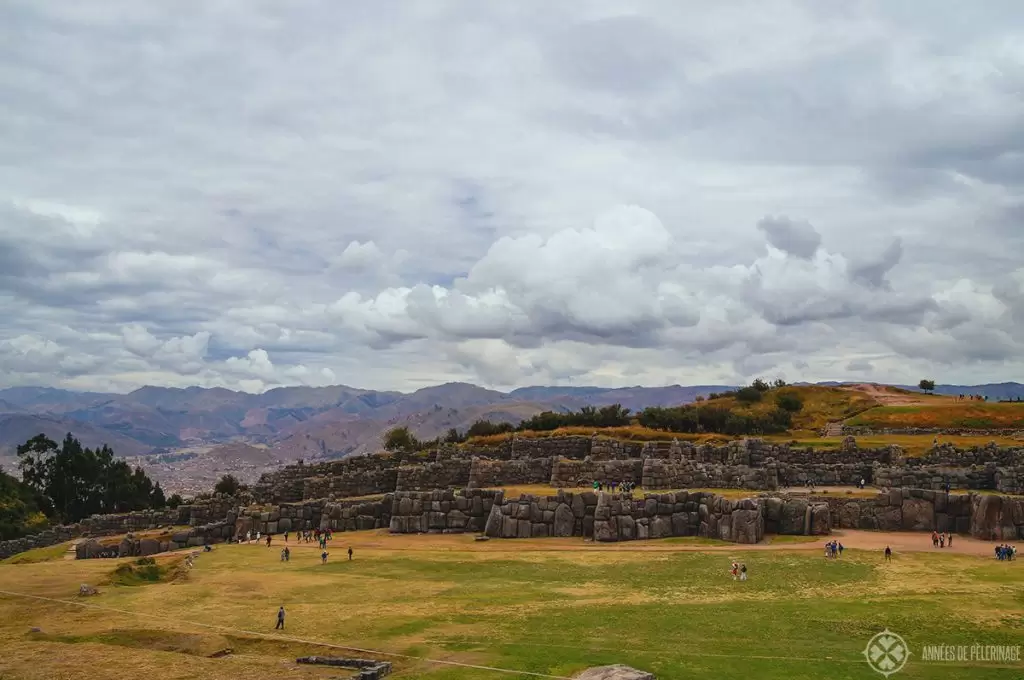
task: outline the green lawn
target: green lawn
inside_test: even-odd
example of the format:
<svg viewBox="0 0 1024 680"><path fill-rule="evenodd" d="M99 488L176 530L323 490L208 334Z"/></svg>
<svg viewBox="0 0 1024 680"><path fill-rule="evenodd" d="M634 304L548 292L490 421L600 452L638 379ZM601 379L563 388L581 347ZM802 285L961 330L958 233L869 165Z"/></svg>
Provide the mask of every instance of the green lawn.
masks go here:
<svg viewBox="0 0 1024 680"><path fill-rule="evenodd" d="M958 555L920 553L900 555L885 565L877 554L848 550L840 561L826 561L815 551L658 552L600 551L509 552L465 543L465 550L430 550L432 537L408 537L402 548L357 547L357 559L320 565L317 550L296 549L291 563L279 562L278 551L251 546L222 546L200 557L186 580L125 587L101 584L118 563L102 560L0 566L1 588L69 599L81 581L100 583L101 595L88 602L153 616L104 615L60 605L0 598L0 646L11 651L0 660L0 677L54 677L62 658L78 658L84 667L123 657L125 648L132 648L133 665L102 677L127 678L149 670L163 678L200 673L206 678L281 677L282 662L302 654L331 654L331 650L191 627L184 622L194 621L272 634L274 612L282 602L288 610L288 635L298 638L564 676L593 665L623 663L653 672L662 680L742 678L800 680L878 678L860 656L869 638L886 627L904 636L917 656L923 644L1024 644L1024 575L1019 564ZM1024 664L1015 668L912 662L895 679L1024 677ZM511 678L477 669L434 666L398 660L392 678ZM731 559L743 560L751 570L749 582L733 582L726 573ZM235 651L228 659L206 659L205 655L225 645ZM24 632L35 624L45 631L32 637Z"/></svg>

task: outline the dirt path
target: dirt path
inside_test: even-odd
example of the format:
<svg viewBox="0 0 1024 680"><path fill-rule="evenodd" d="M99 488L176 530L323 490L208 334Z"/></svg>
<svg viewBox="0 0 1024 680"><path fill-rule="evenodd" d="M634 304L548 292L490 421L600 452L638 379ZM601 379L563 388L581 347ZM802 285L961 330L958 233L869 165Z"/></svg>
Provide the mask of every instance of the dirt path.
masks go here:
<svg viewBox="0 0 1024 680"><path fill-rule="evenodd" d="M917 405L924 403L922 396L894 391L886 387L871 383L858 384L839 386L842 390L861 392L871 397L883 405L890 406ZM938 400L945 400L940 397L931 397L927 403L931 404Z"/></svg>
<svg viewBox="0 0 1024 680"><path fill-rule="evenodd" d="M831 536L799 537L794 542L785 536L775 543L771 536L761 543L753 545L708 545L695 538L692 543L672 543L670 539L601 544L579 538L497 539L478 543L466 535L392 535L384 533L361 532L357 534L340 533L329 543L328 550L334 559L346 559L345 552L350 545L358 558L361 551L406 552L511 554L553 552L635 552L639 553L773 551L823 551L826 542L836 538L847 548L882 552L887 545L895 552L938 552L993 557L996 543L978 540L965 536L954 536L953 548L932 548L930 532L880 532L853 530L835 530ZM315 543L298 543L292 541L287 544L292 550L301 549L320 551ZM283 541L272 546L278 551L286 545ZM251 544L251 549L267 549L265 545Z"/></svg>

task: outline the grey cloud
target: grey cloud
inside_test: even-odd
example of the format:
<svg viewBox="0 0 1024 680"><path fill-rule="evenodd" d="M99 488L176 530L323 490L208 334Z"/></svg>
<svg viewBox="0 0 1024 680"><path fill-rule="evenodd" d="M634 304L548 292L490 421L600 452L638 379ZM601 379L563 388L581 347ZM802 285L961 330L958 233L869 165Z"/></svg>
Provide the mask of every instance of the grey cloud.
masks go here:
<svg viewBox="0 0 1024 680"><path fill-rule="evenodd" d="M772 246L791 255L805 259L811 259L821 246L822 238L814 227L808 221L795 221L783 216L762 218L758 223L757 228L765 233L768 241Z"/></svg>
<svg viewBox="0 0 1024 680"><path fill-rule="evenodd" d="M1013 5L951 3L928 14L892 4L836 8L804 4L685 7L667 3L622 10L603 3L432 3L412 12L393 5L206 3L191 8L111 0L93 3L10 3L0 10L4 102L0 130L0 381L126 388L145 382L262 387L320 378L395 389L456 376L492 381L727 381L739 373L793 366L803 379L830 378L867 352L879 379L925 372L968 383L1018 371L1024 312L1019 257L1023 126L1019 92L1024 73Z"/></svg>
<svg viewBox="0 0 1024 680"><path fill-rule="evenodd" d="M851 270L851 274L854 279L874 288L883 288L888 287L887 274L901 261L903 254L903 246L901 238L896 238L880 255L875 258L854 265Z"/></svg>

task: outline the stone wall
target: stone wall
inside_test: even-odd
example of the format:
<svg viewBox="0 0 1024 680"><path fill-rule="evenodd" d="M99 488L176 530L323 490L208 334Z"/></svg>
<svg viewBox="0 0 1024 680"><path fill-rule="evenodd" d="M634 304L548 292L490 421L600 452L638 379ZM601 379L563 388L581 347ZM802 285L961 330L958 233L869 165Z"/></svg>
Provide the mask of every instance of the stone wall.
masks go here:
<svg viewBox="0 0 1024 680"><path fill-rule="evenodd" d="M613 459L596 460L589 457L583 460L570 460L562 459L554 461L551 467L551 472L549 480L551 487L570 487L591 486L595 481L603 483L628 481L637 484L641 483L644 461L640 459L612 460Z"/></svg>
<svg viewBox="0 0 1024 680"><path fill-rule="evenodd" d="M445 490L396 492L391 499L389 528L391 533L447 533L482 532L487 518L495 504L500 504L504 496L504 491L477 489L464 489L457 492L446 488Z"/></svg>
<svg viewBox="0 0 1024 680"><path fill-rule="evenodd" d="M1011 541L1024 538L1024 499L1005 496L971 494L970 499L970 533L973 537L984 540Z"/></svg>
<svg viewBox="0 0 1024 680"><path fill-rule="evenodd" d="M682 491L668 494L649 494L641 501L612 494L600 494L595 512L593 537L595 541L608 542L679 536L696 536L748 544L757 543L763 539L765 526L764 506L757 498L733 501L711 493Z"/></svg>
<svg viewBox="0 0 1024 680"><path fill-rule="evenodd" d="M481 488L510 485L548 484L552 477L552 458L542 458L507 460L491 460L480 458L473 458L471 464L467 486L471 488Z"/></svg>
<svg viewBox="0 0 1024 680"><path fill-rule="evenodd" d="M970 533L971 504L972 494L951 494L947 496L944 492L925 489L902 489L896 488L870 497L834 496L813 496L808 502L828 505L833 528L887 531L946 531L963 534Z"/></svg>
<svg viewBox="0 0 1024 680"><path fill-rule="evenodd" d="M644 489L729 488L760 490L768 490L778 488L778 472L773 462L766 466L756 468L745 465L729 465L717 463L707 463L690 460L671 461L649 458L643 461L641 485Z"/></svg>
<svg viewBox="0 0 1024 680"><path fill-rule="evenodd" d="M0 561L14 555L34 549L48 547L71 540L82 533L78 525L60 525L36 534L22 538L0 541Z"/></svg>
<svg viewBox="0 0 1024 680"><path fill-rule="evenodd" d="M318 528L322 531L328 530L341 532L348 531L359 531L386 528L390 526L394 494L387 494L376 500L328 502L323 507Z"/></svg>
<svg viewBox="0 0 1024 680"><path fill-rule="evenodd" d="M399 467L381 467L367 470L360 470L342 474L320 475L304 479L301 499L315 499L320 498L366 496L392 492L396 489Z"/></svg>
<svg viewBox="0 0 1024 680"><path fill-rule="evenodd" d="M472 461L468 459L449 459L417 465L403 466L398 469L395 491L405 491L424 490L465 487L468 483Z"/></svg>
<svg viewBox="0 0 1024 680"><path fill-rule="evenodd" d="M989 490L997 488L996 481L997 468L993 462L988 464L962 468L943 465L928 465L893 467L877 466L874 470L874 485L884 488L898 488L902 487L940 490L944 490L947 482L952 489L973 490Z"/></svg>
<svg viewBox="0 0 1024 680"><path fill-rule="evenodd" d="M354 495L364 495L394 491L394 485L387 488L388 471L397 469L404 461L387 454L377 454L366 456L357 456L310 465L302 464L290 465L269 473L264 473L251 489L256 501L261 503L296 502L308 499L305 493L307 479L319 477L343 477L352 481L334 481L339 489L346 485L353 487ZM330 484L322 482L317 484Z"/></svg>

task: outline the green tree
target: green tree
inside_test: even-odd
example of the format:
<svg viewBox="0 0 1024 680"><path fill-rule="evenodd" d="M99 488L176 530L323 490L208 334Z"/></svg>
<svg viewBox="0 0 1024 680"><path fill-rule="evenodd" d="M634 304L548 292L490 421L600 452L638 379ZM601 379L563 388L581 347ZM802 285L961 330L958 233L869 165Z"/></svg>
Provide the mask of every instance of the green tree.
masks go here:
<svg viewBox="0 0 1024 680"><path fill-rule="evenodd" d="M179 493L174 493L167 499L166 504L168 508L175 509L183 503L183 500Z"/></svg>
<svg viewBox="0 0 1024 680"><path fill-rule="evenodd" d="M933 380L923 379L918 384L919 389L927 393L932 393L935 389L935 383Z"/></svg>
<svg viewBox="0 0 1024 680"><path fill-rule="evenodd" d="M771 387L765 380L761 378L757 378L752 382L751 387L760 392L765 392L770 391Z"/></svg>
<svg viewBox="0 0 1024 680"><path fill-rule="evenodd" d="M32 489L15 477L6 473L0 468L0 540L9 540L40 531L48 525L48 519L40 509Z"/></svg>
<svg viewBox="0 0 1024 680"><path fill-rule="evenodd" d="M116 459L112 450L107 445L95 450L84 447L69 433L60 445L44 435L38 435L16 448L23 480L35 495L43 512L53 519L65 522L74 522L97 513L122 512L163 506L163 492L156 487L141 468L132 469L125 461Z"/></svg>
<svg viewBox="0 0 1024 680"><path fill-rule="evenodd" d="M215 485L214 490L217 493L234 496L241 488L241 484L237 478L230 474L224 474Z"/></svg>
<svg viewBox="0 0 1024 680"><path fill-rule="evenodd" d="M390 451L416 451L420 449L420 443L412 433L407 426L397 426L388 431L385 435L383 445L385 450Z"/></svg>

